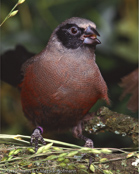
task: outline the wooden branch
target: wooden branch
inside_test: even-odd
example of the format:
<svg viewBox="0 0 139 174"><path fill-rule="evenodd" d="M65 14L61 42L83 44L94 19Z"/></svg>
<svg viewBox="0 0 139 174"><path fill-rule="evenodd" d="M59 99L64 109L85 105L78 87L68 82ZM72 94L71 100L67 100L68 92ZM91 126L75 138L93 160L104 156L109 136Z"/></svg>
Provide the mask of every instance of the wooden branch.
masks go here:
<svg viewBox="0 0 139 174"><path fill-rule="evenodd" d="M138 143L138 135L139 125L137 120L127 115L122 114L115 112L114 112L110 110L106 107L103 107L99 109L99 110L96 114L92 113L90 114L88 118L87 117L84 123L84 130L88 132L93 134L95 133L107 131L112 132L116 134L119 134L123 136L129 136L132 140L135 145L139 144ZM91 118L90 120L90 116L92 116Z"/></svg>

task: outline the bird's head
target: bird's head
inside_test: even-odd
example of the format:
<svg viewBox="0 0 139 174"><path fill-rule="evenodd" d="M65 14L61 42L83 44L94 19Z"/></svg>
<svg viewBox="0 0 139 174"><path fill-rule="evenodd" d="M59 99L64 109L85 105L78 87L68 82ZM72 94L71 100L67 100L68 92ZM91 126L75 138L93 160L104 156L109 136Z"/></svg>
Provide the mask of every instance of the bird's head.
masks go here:
<svg viewBox="0 0 139 174"><path fill-rule="evenodd" d="M97 36L100 36L96 29L96 25L91 21L86 19L75 17L74 17L65 21L61 24L55 29L54 34L56 35L58 42L59 42L65 47L68 49L76 49L80 47L90 47L95 48L97 44L98 44L102 43L98 40Z"/></svg>

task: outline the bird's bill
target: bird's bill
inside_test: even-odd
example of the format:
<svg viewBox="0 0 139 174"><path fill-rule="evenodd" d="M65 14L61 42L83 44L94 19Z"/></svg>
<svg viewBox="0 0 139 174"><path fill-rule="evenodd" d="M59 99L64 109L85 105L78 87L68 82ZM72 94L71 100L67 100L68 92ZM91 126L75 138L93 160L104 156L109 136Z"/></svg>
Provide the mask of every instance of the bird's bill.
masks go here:
<svg viewBox="0 0 139 174"><path fill-rule="evenodd" d="M100 35L95 28L94 28L90 26L88 26L85 30L85 31L81 38L82 39L84 44L89 44L94 45L101 44L100 40L96 38L98 37L96 36L100 36Z"/></svg>

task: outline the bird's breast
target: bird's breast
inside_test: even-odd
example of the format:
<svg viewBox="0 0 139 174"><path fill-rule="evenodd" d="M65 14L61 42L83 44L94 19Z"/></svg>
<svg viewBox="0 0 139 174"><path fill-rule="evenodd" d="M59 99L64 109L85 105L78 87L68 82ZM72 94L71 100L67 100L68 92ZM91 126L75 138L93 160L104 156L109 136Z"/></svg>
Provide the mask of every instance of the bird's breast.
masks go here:
<svg viewBox="0 0 139 174"><path fill-rule="evenodd" d="M97 97L97 85L99 85L100 81L99 72L98 74L99 69L97 68L96 64L93 60L89 60L89 62L82 61L82 62L75 60L77 61L73 61L66 59L60 59L59 61L53 62L48 62L44 63L42 67L42 71L37 75L38 77L38 82L40 85L39 89L45 89L44 92L45 94L46 92L48 97L51 101L65 103L72 103L73 107L77 107L77 103L85 106L86 102L88 103L92 101L90 100L95 100L95 93ZM98 76L97 82L96 80L96 76ZM92 91L94 90L95 92Z"/></svg>

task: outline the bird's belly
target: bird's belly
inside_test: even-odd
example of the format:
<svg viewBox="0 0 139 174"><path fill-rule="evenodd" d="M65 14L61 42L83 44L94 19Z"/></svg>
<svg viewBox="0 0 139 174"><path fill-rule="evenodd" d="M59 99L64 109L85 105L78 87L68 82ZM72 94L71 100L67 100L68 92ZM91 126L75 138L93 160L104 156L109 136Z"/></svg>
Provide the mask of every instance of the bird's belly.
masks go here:
<svg viewBox="0 0 139 174"><path fill-rule="evenodd" d="M99 98L99 94L95 91L95 87L93 83L93 76L89 76L87 77L82 75L80 76L77 74L71 76L69 71L65 71L60 74L56 73L41 76L38 74L32 74L32 79L28 79L27 76L24 80L24 87L22 88L21 95L23 110L25 114L33 123L41 126L45 129L49 131L55 130L59 130L71 127L77 125L78 121L80 121L93 105Z"/></svg>

